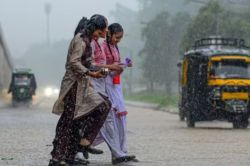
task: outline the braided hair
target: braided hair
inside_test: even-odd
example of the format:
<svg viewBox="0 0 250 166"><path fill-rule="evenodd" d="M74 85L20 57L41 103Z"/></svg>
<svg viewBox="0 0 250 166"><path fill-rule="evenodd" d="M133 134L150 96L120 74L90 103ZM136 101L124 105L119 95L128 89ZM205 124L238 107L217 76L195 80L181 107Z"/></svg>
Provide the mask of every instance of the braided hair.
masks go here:
<svg viewBox="0 0 250 166"><path fill-rule="evenodd" d="M109 24L109 28L108 26L109 34L108 32L106 38L109 50L112 56L113 56L112 52L110 47L111 43L112 36L117 33L123 32L123 27L118 23L114 23L110 25ZM119 49L117 45L114 46L117 48L117 49L119 53Z"/></svg>

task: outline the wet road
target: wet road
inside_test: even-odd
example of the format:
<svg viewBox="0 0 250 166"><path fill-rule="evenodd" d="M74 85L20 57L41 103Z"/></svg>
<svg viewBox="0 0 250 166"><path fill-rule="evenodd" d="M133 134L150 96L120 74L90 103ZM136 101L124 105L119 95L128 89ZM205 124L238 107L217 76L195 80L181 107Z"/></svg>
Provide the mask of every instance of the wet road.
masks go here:
<svg viewBox="0 0 250 166"><path fill-rule="evenodd" d="M128 107L129 112L128 121L129 135L129 149L132 154L136 154L138 158L141 162L136 164L132 163L122 164L129 166L133 165L144 166L213 166L217 165L224 166L250 166L250 133L249 129L245 130L233 130L231 124L219 122L207 123L197 123L197 127L193 129L188 129L184 122L179 122L177 115L150 110L132 107ZM23 108L17 109L1 107L0 112L0 166L43 166L47 165L50 158L51 144L54 135L54 131L58 117L50 113L51 107L36 107L29 109ZM101 144L100 148L104 149L105 153L99 156L90 156L91 160L90 166L110 166L110 152L105 144Z"/></svg>

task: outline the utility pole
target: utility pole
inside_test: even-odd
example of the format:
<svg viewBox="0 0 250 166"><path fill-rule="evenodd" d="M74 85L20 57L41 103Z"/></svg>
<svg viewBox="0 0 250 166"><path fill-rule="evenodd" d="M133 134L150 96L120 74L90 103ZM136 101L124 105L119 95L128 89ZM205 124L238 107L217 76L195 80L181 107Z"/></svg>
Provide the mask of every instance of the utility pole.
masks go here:
<svg viewBox="0 0 250 166"><path fill-rule="evenodd" d="M50 20L51 6L49 3L46 3L44 6L46 17L46 27L47 31L46 29L47 43L48 47L50 47Z"/></svg>

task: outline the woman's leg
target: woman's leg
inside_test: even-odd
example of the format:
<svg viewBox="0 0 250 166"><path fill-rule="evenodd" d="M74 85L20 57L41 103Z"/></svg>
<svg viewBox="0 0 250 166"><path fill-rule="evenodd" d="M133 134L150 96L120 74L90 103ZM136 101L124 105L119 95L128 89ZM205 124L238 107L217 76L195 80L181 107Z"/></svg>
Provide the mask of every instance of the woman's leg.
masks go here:
<svg viewBox="0 0 250 166"><path fill-rule="evenodd" d="M126 116L124 116L118 117L116 114L115 120L117 128L117 132L116 130L118 136L119 144L119 146L122 152L126 155L128 155L127 140L127 127Z"/></svg>
<svg viewBox="0 0 250 166"><path fill-rule="evenodd" d="M119 117L119 130L120 142L121 140L120 145L121 149L124 153L128 154L127 141L127 116L121 116L123 117Z"/></svg>
<svg viewBox="0 0 250 166"><path fill-rule="evenodd" d="M92 144L98 134L106 119L108 114L111 107L111 105L110 101L106 98L104 98L105 100L105 102L104 102L97 107L87 116L86 116L84 120L79 120L80 130L81 142L80 140L82 146L87 146Z"/></svg>
<svg viewBox="0 0 250 166"><path fill-rule="evenodd" d="M117 158L122 157L127 155L122 151L120 147L119 136L117 133L117 127L115 121L115 111L113 110L111 110L108 117L105 122L102 128L101 129L100 133L102 137L105 141L109 147L110 150L112 155L112 158Z"/></svg>
<svg viewBox="0 0 250 166"><path fill-rule="evenodd" d="M74 134L75 125L73 120L75 108L76 87L76 83L65 97L64 102L65 102L64 111L60 118L56 127L56 134L53 143L53 149L51 153L53 159L58 160L65 160L68 153L72 153L70 151L72 148L72 137Z"/></svg>

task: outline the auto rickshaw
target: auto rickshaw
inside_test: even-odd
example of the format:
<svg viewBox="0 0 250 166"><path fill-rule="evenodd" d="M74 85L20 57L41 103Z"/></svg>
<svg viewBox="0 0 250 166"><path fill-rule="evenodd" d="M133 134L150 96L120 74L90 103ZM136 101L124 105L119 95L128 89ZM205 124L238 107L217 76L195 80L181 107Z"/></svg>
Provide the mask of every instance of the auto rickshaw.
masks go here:
<svg viewBox="0 0 250 166"><path fill-rule="evenodd" d="M179 69L179 92L180 96L179 101L179 115L181 120L186 119L187 127L195 127L195 123L199 121L206 121L219 120L232 122L234 128L247 128L250 109L249 95L250 89L250 52L249 48L245 46L245 42L243 39L239 39L216 37L209 37L196 41L194 47L186 52L185 53L182 60L178 63Z"/></svg>
<svg viewBox="0 0 250 166"><path fill-rule="evenodd" d="M22 103L28 106L30 106L32 103L32 96L36 94L35 93L37 87L36 80L34 75L30 69L15 69L13 73L12 74L12 78L8 92L12 94L12 104L14 107L18 106L19 103Z"/></svg>

